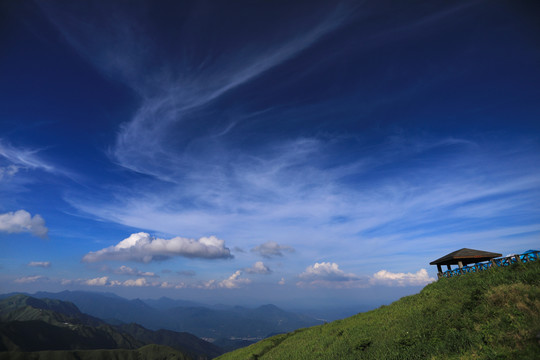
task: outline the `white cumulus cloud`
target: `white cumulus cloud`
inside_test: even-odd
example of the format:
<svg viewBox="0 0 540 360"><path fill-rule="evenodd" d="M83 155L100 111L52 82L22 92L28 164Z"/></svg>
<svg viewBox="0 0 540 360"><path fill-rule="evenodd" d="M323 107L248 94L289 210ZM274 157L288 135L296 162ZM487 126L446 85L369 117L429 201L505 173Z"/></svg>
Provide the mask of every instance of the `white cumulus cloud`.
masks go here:
<svg viewBox="0 0 540 360"><path fill-rule="evenodd" d="M140 287L149 285L147 282L146 278L142 277L141 278L125 280L122 284L124 286L133 286Z"/></svg>
<svg viewBox="0 0 540 360"><path fill-rule="evenodd" d="M370 277L366 276L361 276L351 273L346 273L340 269L337 263L325 262L321 262L307 267L305 271L299 275L300 280L296 285L300 287L315 287L338 288L363 288L376 285L397 286L416 286L425 285L436 280L430 277L425 269L421 269L415 273L393 273L385 270L381 270L377 272Z"/></svg>
<svg viewBox="0 0 540 360"><path fill-rule="evenodd" d="M295 251L292 247L285 245L281 245L274 241L268 241L250 250L256 253L265 258L279 257L283 256L283 252L291 253Z"/></svg>
<svg viewBox="0 0 540 360"><path fill-rule="evenodd" d="M251 282L251 280L243 278L240 278L240 277L242 273L239 269L236 272L232 274L229 278L222 281L217 284L217 287L221 288L225 288L229 289L238 288Z"/></svg>
<svg viewBox="0 0 540 360"><path fill-rule="evenodd" d="M42 238L46 238L48 233L48 229L45 225L44 219L38 214L37 214L32 217L30 213L24 210L19 210L17 211L0 214L0 231L11 233L18 233L27 232Z"/></svg>
<svg viewBox="0 0 540 360"><path fill-rule="evenodd" d="M346 273L340 269L338 263L322 262L307 267L305 271L298 276L302 280L296 283L298 287L317 287L340 288L352 288L367 287L368 285L367 279L356 275L352 273Z"/></svg>
<svg viewBox="0 0 540 360"><path fill-rule="evenodd" d="M239 277L242 275L242 270L237 270L228 278L221 281L214 280L214 279L206 281L191 284L186 287L201 289L219 289L217 288L232 289L239 288L243 285L247 285L252 281L249 279Z"/></svg>
<svg viewBox="0 0 540 360"><path fill-rule="evenodd" d="M103 261L107 260L148 262L156 260L162 260L177 256L181 256L191 258L204 258L208 259L227 258L232 258L229 248L225 247L225 242L213 236L207 237L203 237L197 240L179 237L175 237L171 239L164 239L152 237L147 233L141 232L133 234L116 245L108 247L98 251L89 253L84 256L82 260L89 263Z"/></svg>
<svg viewBox="0 0 540 360"><path fill-rule="evenodd" d="M272 270L261 261L257 261L252 267L244 269L245 272L251 274L268 274L272 273Z"/></svg>
<svg viewBox="0 0 540 360"><path fill-rule="evenodd" d="M67 279L61 279L61 285L73 285L75 284L91 286L124 287L150 287L174 289L192 288L205 289L235 289L251 283L251 279L242 278L242 270L238 270L226 279L220 281L216 280L211 280L203 282L191 283L180 282L176 283L156 281L149 280L148 277L141 277L122 281L111 279L107 276L100 277L89 279L77 279L73 280ZM15 280L18 282L32 282L41 279L47 279L40 276L36 276Z"/></svg>
<svg viewBox="0 0 540 360"><path fill-rule="evenodd" d="M77 284L91 286L105 286L110 287L117 286L132 287L155 286L169 287L167 283L155 282L150 282L144 277L133 279L129 279L124 281L120 281L111 279L107 276L102 276L104 277L100 277L89 279L62 279L61 282L62 285L70 285Z"/></svg>
<svg viewBox="0 0 540 360"><path fill-rule="evenodd" d="M164 288L169 288L180 289L185 288L187 287L185 283L181 282L176 284L167 282L163 282L159 284L159 287Z"/></svg>
<svg viewBox="0 0 540 360"><path fill-rule="evenodd" d="M33 261L29 263L28 266L33 267L39 267L48 268L51 266L51 262L47 261Z"/></svg>
<svg viewBox="0 0 540 360"><path fill-rule="evenodd" d="M104 286L108 285L109 281L107 280L110 279L106 276L102 277L100 277L86 280L85 279L84 284L91 286Z"/></svg>
<svg viewBox="0 0 540 360"><path fill-rule="evenodd" d="M381 270L374 274L370 280L370 283L376 285L378 284L390 286L406 286L425 285L434 281L435 281L435 278L429 276L425 269L421 269L415 273L395 273L389 272L385 270Z"/></svg>

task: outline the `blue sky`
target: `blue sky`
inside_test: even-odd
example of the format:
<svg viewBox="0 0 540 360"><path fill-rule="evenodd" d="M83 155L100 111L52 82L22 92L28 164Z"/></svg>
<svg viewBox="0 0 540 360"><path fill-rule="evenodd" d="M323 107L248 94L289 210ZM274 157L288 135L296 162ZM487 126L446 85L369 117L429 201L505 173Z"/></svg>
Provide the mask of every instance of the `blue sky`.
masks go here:
<svg viewBox="0 0 540 360"><path fill-rule="evenodd" d="M406 4L381 1L351 2L186 2L25 2L9 1L2 4L0 72L0 286L3 291L71 290L78 289L115 292L130 297L168 296L209 302L301 304L305 305L383 303L418 290L436 277L430 261L462 247L513 254L540 246L540 28L535 21L538 5L508 1L418 2Z"/></svg>

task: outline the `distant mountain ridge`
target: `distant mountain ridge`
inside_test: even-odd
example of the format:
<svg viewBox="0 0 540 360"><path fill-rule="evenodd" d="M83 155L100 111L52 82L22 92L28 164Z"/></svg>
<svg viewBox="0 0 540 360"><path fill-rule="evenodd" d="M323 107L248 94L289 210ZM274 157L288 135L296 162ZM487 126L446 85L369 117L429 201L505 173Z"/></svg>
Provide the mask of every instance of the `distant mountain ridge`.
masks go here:
<svg viewBox="0 0 540 360"><path fill-rule="evenodd" d="M4 351L14 350L27 351L52 350L100 349L115 349L119 348L134 349L145 345L129 335L117 332L114 328L100 320L82 313L73 304L57 300L32 298L25 295L15 295L0 301L0 318L1 322L0 329L1 338L0 349Z"/></svg>
<svg viewBox="0 0 540 360"><path fill-rule="evenodd" d="M18 294L4 299L0 301L0 319L3 321L23 321L38 320L45 321L53 325L65 324L66 322L92 326L97 326L106 324L102 320L82 313L73 303L54 299L39 299L26 295Z"/></svg>
<svg viewBox="0 0 540 360"><path fill-rule="evenodd" d="M223 352L220 348L191 334L164 330L155 331L149 330L137 324L126 324L118 326L113 326L95 317L82 313L73 303L55 299L39 299L21 294L17 294L0 300L0 351L20 351L68 350L113 349L127 349L134 350L148 344L154 344L165 345L180 351L186 359L192 357L200 359L213 358Z"/></svg>
<svg viewBox="0 0 540 360"><path fill-rule="evenodd" d="M209 306L188 301L165 298L144 300L137 299L130 300L114 295L93 292L75 291L64 291L59 293L39 292L32 296L51 298L73 302L82 312L105 320L111 324L136 323L153 330L164 329L181 332L187 332L203 338L212 339L262 339L271 334L289 332L299 328L321 324L323 321L307 316L285 311L274 305L264 305L255 309L238 306L230 307L225 306L213 308Z"/></svg>
<svg viewBox="0 0 540 360"><path fill-rule="evenodd" d="M154 344L165 345L177 349L182 349L192 354L203 354L209 357L214 357L223 353L223 350L218 346L203 340L189 333L172 331L163 329L153 331L149 330L138 324L133 323L114 326L119 331L130 335L146 344Z"/></svg>
<svg viewBox="0 0 540 360"><path fill-rule="evenodd" d="M145 303L139 299L129 300L113 294L81 291L64 291L58 293L42 292L38 292L31 296L42 298L49 298L72 302L83 312L107 321L115 319L127 323L134 322L153 329L163 328L156 322L152 321L159 316L159 311Z"/></svg>
<svg viewBox="0 0 540 360"><path fill-rule="evenodd" d="M162 297L157 299L142 299L143 302L152 307L159 310L165 310L177 307L209 307L205 304L192 301L184 300L173 299L166 297Z"/></svg>

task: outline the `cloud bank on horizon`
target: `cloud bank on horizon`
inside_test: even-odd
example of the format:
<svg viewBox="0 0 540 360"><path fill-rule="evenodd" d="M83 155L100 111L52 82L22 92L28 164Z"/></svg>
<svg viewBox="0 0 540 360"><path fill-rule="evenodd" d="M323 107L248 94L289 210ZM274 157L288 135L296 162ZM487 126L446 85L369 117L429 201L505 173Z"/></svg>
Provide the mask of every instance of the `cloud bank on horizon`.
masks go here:
<svg viewBox="0 0 540 360"><path fill-rule="evenodd" d="M11 87L6 85L6 122L0 125L0 237L10 260L9 283L144 289L246 289L265 282L304 289L351 289L420 286L433 281L433 269L424 269L428 262L458 248L467 247L508 253L535 247L540 236L540 127L538 52L531 32L537 25L518 7L481 1L438 4L426 1L407 6L391 2L319 1L289 4L286 9L275 3L140 2L126 6L118 2L90 3L47 1L24 8L11 4L14 42L28 44L32 57L10 46L2 65L12 70ZM28 235L52 239L46 244L29 241L29 255L21 253L12 238ZM59 274L67 264L78 269L69 280ZM32 19L41 36L27 26L23 18ZM35 273L18 273L15 261ZM23 59L41 59L39 70ZM30 98L33 106L16 107Z"/></svg>
<svg viewBox="0 0 540 360"><path fill-rule="evenodd" d="M297 282L297 286L302 287L344 288L365 288L376 285L395 286L422 286L434 281L435 277L430 277L425 269L421 269L415 273L393 273L385 270L381 270L377 272L370 277L356 275L352 273L346 273L340 269L338 263L321 262L307 267L299 276L300 281Z"/></svg>

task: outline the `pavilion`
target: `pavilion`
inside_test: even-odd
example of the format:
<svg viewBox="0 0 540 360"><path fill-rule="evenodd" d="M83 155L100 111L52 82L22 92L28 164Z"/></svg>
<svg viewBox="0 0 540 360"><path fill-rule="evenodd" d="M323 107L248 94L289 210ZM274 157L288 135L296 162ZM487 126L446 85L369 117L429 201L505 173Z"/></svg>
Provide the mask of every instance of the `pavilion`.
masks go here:
<svg viewBox="0 0 540 360"><path fill-rule="evenodd" d="M437 265L438 272L439 278L443 272L441 266L446 265L448 270L452 270L450 265L458 265L460 270L461 269L468 264L481 262L488 261L494 258L501 257L502 254L490 252L471 249L466 248L462 248L462 249L455 251L444 256L434 261L430 262L430 265Z"/></svg>

